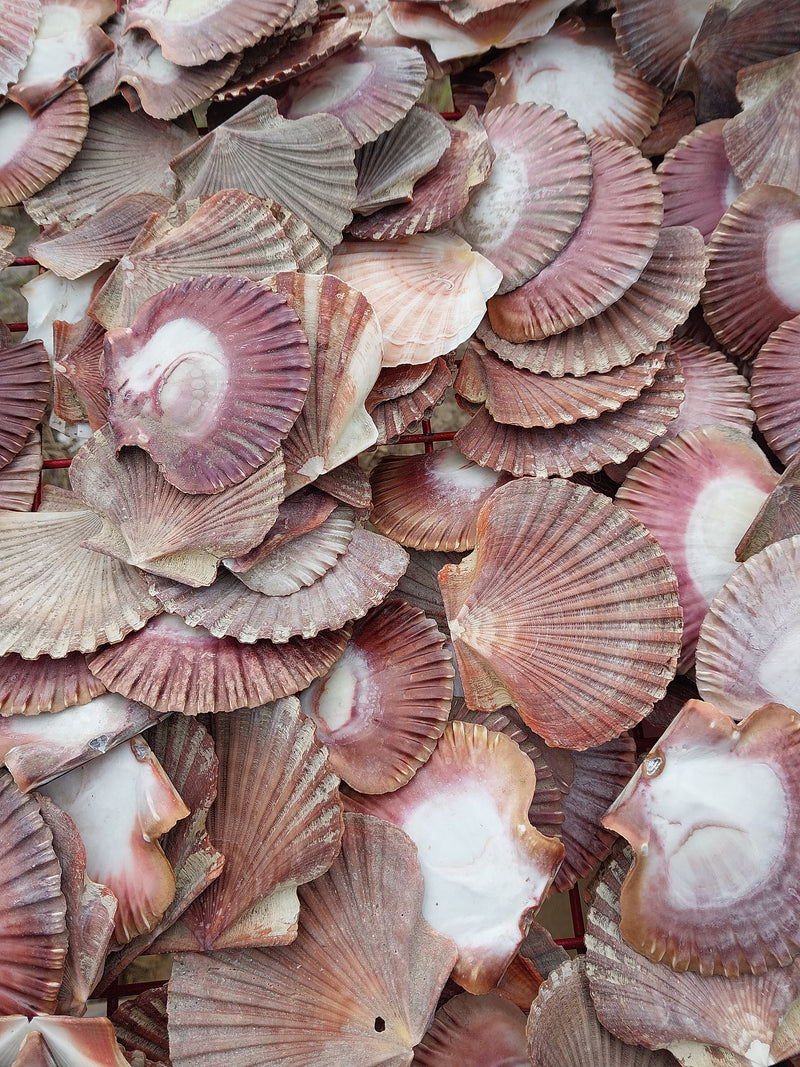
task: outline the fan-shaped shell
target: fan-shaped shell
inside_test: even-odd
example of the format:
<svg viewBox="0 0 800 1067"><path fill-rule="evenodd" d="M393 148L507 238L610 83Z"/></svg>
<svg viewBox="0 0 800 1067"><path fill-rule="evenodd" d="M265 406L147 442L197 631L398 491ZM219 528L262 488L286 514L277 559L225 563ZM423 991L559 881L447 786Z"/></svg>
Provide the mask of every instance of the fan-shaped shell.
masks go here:
<svg viewBox="0 0 800 1067"><path fill-rule="evenodd" d="M800 421L800 392L797 388L797 368L800 363L800 314L780 325L768 338L754 361L751 382L752 405L755 410L758 427L770 447L783 462L787 462L800 448L800 433L797 426Z"/></svg>
<svg viewBox="0 0 800 1067"><path fill-rule="evenodd" d="M40 487L40 477L42 469L43 457L40 431L36 429L30 435L16 456L0 470L0 509L13 511L28 512L32 509L36 495Z"/></svg>
<svg viewBox="0 0 800 1067"><path fill-rule="evenodd" d="M700 231L707 242L723 216L742 189L741 183L733 172L725 152L723 130L727 120L719 119L701 125L682 138L666 156L657 169L664 198L664 225L693 225Z"/></svg>
<svg viewBox="0 0 800 1067"><path fill-rule="evenodd" d="M347 241L342 243L331 258L329 270L364 293L376 312L384 336L384 366L392 366L401 363L427 363L437 356L452 350L469 337L484 314L487 300L496 291L502 276L500 271L459 237L442 231L377 244Z"/></svg>
<svg viewBox="0 0 800 1067"><path fill-rule="evenodd" d="M649 82L659 87L666 95L673 92L680 66L690 47L694 35L701 25L707 6L707 0L671 0L667 4L661 0L620 0L615 6L612 22L620 49Z"/></svg>
<svg viewBox="0 0 800 1067"><path fill-rule="evenodd" d="M587 143L591 153L591 188L587 205L575 231L557 257L517 290L492 297L487 306L492 329L504 339L516 342L541 339L582 323L613 303L638 279L650 258L657 241L663 214L662 199L657 179L642 154L631 146L605 138L591 137Z"/></svg>
<svg viewBox="0 0 800 1067"><path fill-rule="evenodd" d="M454 943L433 931L422 917L423 884L414 845L401 831L381 821L348 815L341 852L328 872L298 891L301 899L298 936L292 944L263 951L257 949L179 956L175 963L168 998L171 1057L175 1067L214 1067L222 1059L232 1067L267 1062L278 1067L310 1062L319 1067L338 1067L342 1063L409 1064L413 1045L420 1040L456 956Z"/></svg>
<svg viewBox="0 0 800 1067"><path fill-rule="evenodd" d="M41 419L49 396L50 372L48 356L44 346L39 340L32 340L22 344L0 350L0 437L0 470L6 466L21 450Z"/></svg>
<svg viewBox="0 0 800 1067"><path fill-rule="evenodd" d="M302 708L316 722L318 738L328 746L331 768L352 787L366 793L387 792L401 787L429 757L447 721L453 690L452 659L434 622L416 608L394 598L370 612L355 628L345 651L325 676L314 681L300 697Z"/></svg>
<svg viewBox="0 0 800 1067"><path fill-rule="evenodd" d="M0 1009L4 1015L19 1013L33 1014L53 1012L63 975L67 950L66 903L61 891L61 869L52 846L52 834L43 821L35 800L22 795L5 769L0 775L0 821L5 855L0 883Z"/></svg>
<svg viewBox="0 0 800 1067"><path fill-rule="evenodd" d="M549 744L582 749L608 740L641 719L663 694L674 669L679 646L680 618L675 575L651 535L623 509L588 489L557 480L522 479L496 490L479 515L476 550L459 565L444 567L439 578L468 706L489 710L511 704Z"/></svg>
<svg viewBox="0 0 800 1067"><path fill-rule="evenodd" d="M311 380L303 407L283 445L288 472L287 491L291 492L351 458L375 443L377 431L367 413L364 403L380 371L383 353L381 330L376 314L363 293L332 275L279 274L271 283L277 293L297 315L308 341L311 358Z"/></svg>
<svg viewBox="0 0 800 1067"><path fill-rule="evenodd" d="M393 203L411 200L415 183L436 166L452 139L447 124L438 114L415 104L404 118L376 139L362 146L355 157L358 170L356 211L363 215L369 215Z"/></svg>
<svg viewBox="0 0 800 1067"><path fill-rule="evenodd" d="M528 281L557 256L576 230L587 207L592 181L591 154L585 138L574 121L545 104L519 104L495 109L484 116L484 123L495 157L489 177L473 193L467 206L452 222L452 229L504 273L497 293L506 293Z"/></svg>
<svg viewBox="0 0 800 1067"><path fill-rule="evenodd" d="M350 138L339 120L330 115L316 115L292 121L278 116L276 104L270 97L262 96L253 101L191 147L174 158L171 165L182 186L184 196L208 195L226 188L240 188L257 196L271 198L303 219L326 248L331 249L339 243L343 229L352 218L356 172Z"/></svg>
<svg viewBox="0 0 800 1067"><path fill-rule="evenodd" d="M704 281L706 255L701 235L691 227L662 228L652 256L636 282L611 306L579 325L539 341L512 344L499 338L484 320L478 330L478 336L493 351L516 366L536 372L543 371L557 377L566 374L581 375L591 371L606 371L617 366L627 366L640 354L652 351L671 336L676 326L683 322L696 302Z"/></svg>
<svg viewBox="0 0 800 1067"><path fill-rule="evenodd" d="M117 1039L121 1046L127 1050L140 1050L157 1063L169 1064L169 1050L166 1007L167 993L167 983L145 990L133 998L122 1001L111 1016Z"/></svg>
<svg viewBox="0 0 800 1067"><path fill-rule="evenodd" d="M145 446L168 481L184 492L215 492L241 481L272 455L299 413L308 386L309 370L308 343L295 314L281 297L243 279L219 276L181 282L144 302L129 328L110 331L106 338L105 385L110 395L108 415L119 448L127 444Z"/></svg>
<svg viewBox="0 0 800 1067"><path fill-rule="evenodd" d="M0 94L4 94L9 86L15 82L32 48L36 29L41 16L41 0L4 0L0 6L0 24L4 28L0 41Z"/></svg>
<svg viewBox="0 0 800 1067"><path fill-rule="evenodd" d="M247 644L264 638L282 644L294 636L314 637L323 629L337 629L351 619L359 618L383 599L394 587L407 564L406 552L390 540L357 528L347 549L332 568L313 584L289 596L269 596L250 590L231 573L222 573L208 589L194 590L157 578L152 585L166 609L182 616L191 625L202 625L217 637L231 636Z"/></svg>
<svg viewBox="0 0 800 1067"><path fill-rule="evenodd" d="M216 638L203 629L187 626L180 617L162 613L136 634L91 656L88 662L98 685L103 678L111 689L163 713L177 711L190 715L205 713L222 713L266 703L297 692L327 670L347 645L348 631L323 632L309 640L294 638L277 648L265 640L246 646L230 637Z"/></svg>
<svg viewBox="0 0 800 1067"><path fill-rule="evenodd" d="M791 706L799 705L798 659L794 654L798 641L796 606L800 579L800 536L796 535L767 546L736 569L711 604L700 631L697 650L697 683L702 698L711 702L727 714L739 719L755 709L773 701Z"/></svg>
<svg viewBox="0 0 800 1067"><path fill-rule="evenodd" d="M480 996L464 993L451 998L437 1013L425 1036L415 1050L413 1064L422 1067L501 1067L527 1063L527 1048L524 1012L495 991Z"/></svg>
<svg viewBox="0 0 800 1067"><path fill-rule="evenodd" d="M25 660L15 653L8 653L0 658L0 715L32 714L36 715L42 712L57 712L74 705L80 705L105 692L105 687L91 672L82 653L74 652L60 659L52 659L48 656L41 656L34 660Z"/></svg>
<svg viewBox="0 0 800 1067"><path fill-rule="evenodd" d="M3 563L0 587L0 651L13 651L30 660L43 653L59 658L72 651L93 651L101 643L118 640L159 612L158 602L148 595L146 582L137 570L111 558L82 547L82 542L98 534L103 521L91 511L69 510L27 514L11 512L0 514L0 544Z"/></svg>
<svg viewBox="0 0 800 1067"><path fill-rule="evenodd" d="M296 887L323 875L339 852L343 827L337 779L327 762L327 750L316 739L313 724L302 715L297 700L286 700L277 704L235 712L213 721L211 731L220 760L217 797L207 822L210 835L227 859L222 874L184 913L183 920L203 950L287 943L295 938L297 918ZM260 903L274 906L270 932L249 921L248 911Z"/></svg>

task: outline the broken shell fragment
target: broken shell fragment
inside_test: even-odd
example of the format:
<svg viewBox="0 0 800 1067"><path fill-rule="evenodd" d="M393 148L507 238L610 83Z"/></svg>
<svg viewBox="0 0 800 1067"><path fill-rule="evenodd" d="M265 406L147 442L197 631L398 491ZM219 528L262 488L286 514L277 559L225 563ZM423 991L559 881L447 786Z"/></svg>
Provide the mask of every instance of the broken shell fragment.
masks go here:
<svg viewBox="0 0 800 1067"><path fill-rule="evenodd" d="M149 452L169 482L185 493L213 493L241 481L272 456L300 410L309 383L308 342L295 315L282 298L246 280L227 276L214 276L177 283L143 303L129 328L109 331L106 338L105 384L110 396L108 417L117 439L116 446L137 445Z"/></svg>
<svg viewBox="0 0 800 1067"><path fill-rule="evenodd" d="M461 564L443 567L439 578L468 707L494 711L512 703L525 721L551 745L580 749L606 742L640 720L663 694L675 668L681 625L675 575L652 536L628 512L588 489L558 480L521 479L496 490L479 514L476 549Z"/></svg>

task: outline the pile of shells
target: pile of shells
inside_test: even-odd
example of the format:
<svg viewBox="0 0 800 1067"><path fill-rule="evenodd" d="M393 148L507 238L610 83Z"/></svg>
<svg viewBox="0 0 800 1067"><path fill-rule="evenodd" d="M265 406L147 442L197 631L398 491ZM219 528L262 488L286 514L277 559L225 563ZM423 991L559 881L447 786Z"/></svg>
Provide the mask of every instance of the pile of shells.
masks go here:
<svg viewBox="0 0 800 1067"><path fill-rule="evenodd" d="M800 0L719 3L533 0L214 0L198 5L138 0L0 0L0 204L40 227L27 249L13 248L14 226L0 226L0 283L13 284L20 251L42 268L24 287L28 332L0 327L0 1064L18 1067L470 1066L763 1067L800 1053L800 656L800 375L800 154ZM589 878L586 955L572 959L533 918L545 900ZM449 395L467 412L453 442L412 454L402 442ZM144 956L161 957L166 980L98 1018L97 1002ZM41 476L46 457L70 468L63 481Z"/></svg>

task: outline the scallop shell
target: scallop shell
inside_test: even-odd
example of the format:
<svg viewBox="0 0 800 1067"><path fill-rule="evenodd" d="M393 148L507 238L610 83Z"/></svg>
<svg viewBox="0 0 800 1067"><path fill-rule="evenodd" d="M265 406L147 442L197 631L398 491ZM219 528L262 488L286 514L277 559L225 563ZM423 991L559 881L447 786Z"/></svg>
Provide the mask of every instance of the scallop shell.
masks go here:
<svg viewBox="0 0 800 1067"><path fill-rule="evenodd" d="M0 157L0 207L9 207L38 192L51 183L66 169L78 153L86 135L89 121L89 107L84 90L78 85L74 85L35 118L30 118L23 108L13 103L6 104L0 115L0 143L4 144Z"/></svg>
<svg viewBox="0 0 800 1067"><path fill-rule="evenodd" d="M799 56L795 54L757 64L739 71L736 94L744 109L725 124L725 149L734 171L746 187L759 183L786 187L800 195L800 170L791 147L797 140L797 112L800 105L800 78L798 74Z"/></svg>
<svg viewBox="0 0 800 1067"><path fill-rule="evenodd" d="M709 604L736 568L735 548L778 479L764 454L750 438L739 431L720 426L706 426L694 431L687 431L653 449L628 475L615 500L651 530L676 572L684 624L679 670L686 671L692 664L697 636Z"/></svg>
<svg viewBox="0 0 800 1067"><path fill-rule="evenodd" d="M580 1067L587 1062L625 1067L675 1067L673 1058L668 1052L652 1052L636 1045L623 1044L603 1027L596 1016L586 975L586 965L584 959L578 958L566 962L552 972L534 1000L528 1022L528 1051L532 1067Z"/></svg>
<svg viewBox="0 0 800 1067"><path fill-rule="evenodd" d="M663 157L676 146L681 137L688 135L696 126L693 97L687 92L679 92L665 100L657 123L639 146L641 153L651 161L656 157Z"/></svg>
<svg viewBox="0 0 800 1067"><path fill-rule="evenodd" d="M33 118L74 84L93 67L109 56L114 50L114 44L99 27L114 10L110 0L84 0L79 4L66 4L44 0L32 48L26 63L17 80L7 92L7 98L21 105Z"/></svg>
<svg viewBox="0 0 800 1067"><path fill-rule="evenodd" d="M240 557L225 560L226 567L235 573L246 571L266 558L274 551L286 545L323 524L337 506L334 498L312 485L305 487L282 501L278 510L278 516L263 540L254 549Z"/></svg>
<svg viewBox="0 0 800 1067"><path fill-rule="evenodd" d="M226 858L223 874L185 912L182 919L204 951L292 942L297 929L297 887L325 873L340 850L343 826L337 779L327 762L327 750L316 739L313 724L304 718L295 699L213 719L211 730L220 761L217 798L209 817L209 833ZM281 906L269 937L251 937L247 912L265 898ZM284 913L291 913L284 926Z"/></svg>
<svg viewBox="0 0 800 1067"><path fill-rule="evenodd" d="M380 240L400 238L435 229L455 217L467 204L471 190L482 183L489 174L494 156L487 134L474 108L470 107L458 121L448 124L451 140L436 166L416 182L410 203L385 207L363 219L355 219L347 228L353 237Z"/></svg>
<svg viewBox="0 0 800 1067"><path fill-rule="evenodd" d="M272 596L287 596L313 584L333 567L351 542L356 524L354 509L339 504L320 525L283 545L276 547L261 561L248 568L237 568L234 572L249 589Z"/></svg>
<svg viewBox="0 0 800 1067"><path fill-rule="evenodd" d="M389 130L406 115L422 93L427 74L425 61L416 49L387 46L376 48L360 42L345 50L339 51L300 78L291 80L281 93L279 104L281 114L290 119L298 119L311 114L326 113L337 117L346 128L355 147L363 145Z"/></svg>
<svg viewBox="0 0 800 1067"><path fill-rule="evenodd" d="M220 873L224 864L224 858L211 842L205 826L208 814L216 796L218 763L212 739L197 719L177 715L160 723L149 734L152 750L190 810L188 818L179 821L162 839L164 853L175 873L175 895L160 921L108 956L103 978L97 992L105 992L131 962L149 949L158 954L163 931L169 931L190 904Z"/></svg>
<svg viewBox="0 0 800 1067"><path fill-rule="evenodd" d="M261 199L231 188L207 198L197 198L188 202L187 218L155 215L142 230L138 238L92 300L89 310L92 316L109 328L129 325L141 304L171 284L208 275L224 274L259 279L276 270L291 270L297 266L291 243L276 216Z"/></svg>
<svg viewBox="0 0 800 1067"><path fill-rule="evenodd" d="M214 494L186 495L165 480L147 453L138 448L119 450L109 426L96 432L76 454L69 470L74 491L107 522L97 539L89 539L86 544L150 572L161 574L192 586L208 586L214 579L220 559L241 554L256 546L277 516L283 494L284 468L280 451L243 481Z"/></svg>
<svg viewBox="0 0 800 1067"><path fill-rule="evenodd" d="M685 137L667 154L657 170L664 198L664 225L691 225L699 229L707 243L723 216L742 189L741 183L732 170L725 151L723 132L727 120L719 119L699 126Z"/></svg>
<svg viewBox="0 0 800 1067"><path fill-rule="evenodd" d="M148 192L161 194L171 198L174 191L174 178L168 168L169 161L196 139L196 133L190 133L177 124L161 122L140 113L131 113L126 103L113 101L93 109L88 130L79 155L64 175L26 203L26 211L37 223L44 225L58 221L77 220L108 206L125 194ZM74 87L65 97L82 90Z"/></svg>
<svg viewBox="0 0 800 1067"><path fill-rule="evenodd" d="M98 685L103 679L113 691L143 703L161 713L176 711L189 715L230 712L236 709L260 705L297 692L326 671L344 650L349 636L348 629L332 632L324 631L310 641L294 638L277 649L267 640L244 646L232 638L215 638L201 628L188 627L178 616L162 614L120 643L99 651L88 659Z"/></svg>
<svg viewBox="0 0 800 1067"><path fill-rule="evenodd" d="M588 204L593 174L591 155L584 136L573 120L544 104L519 104L495 109L484 116L484 123L495 157L489 178L474 191L467 206L452 222L452 229L503 272L503 279L498 290L501 294L516 288L536 275L556 257L572 236L579 224Z"/></svg>
<svg viewBox="0 0 800 1067"><path fill-rule="evenodd" d="M367 794L393 791L406 783L429 757L447 721L453 690L453 670L450 654L444 648L444 639L434 623L416 608L394 598L368 613L356 626L343 654L325 675L314 681L299 698L304 711L315 722L318 739L328 746L330 768L351 786Z"/></svg>
<svg viewBox="0 0 800 1067"><path fill-rule="evenodd" d="M106 952L114 930L114 920L117 908L117 899L110 889L93 881L86 876L86 852L74 822L48 798L42 795L38 798L42 817L53 836L53 846L62 870L61 888L66 900L66 921L68 937L68 950L63 978L56 1007L58 1014L84 1015L87 1007L87 1001L101 973Z"/></svg>
<svg viewBox="0 0 800 1067"><path fill-rule="evenodd" d="M630 947L619 934L619 891L631 865L630 850L617 851L594 886L586 924L587 970L595 1008L603 1023L624 1041L639 1041L651 1048L670 1049L681 1063L695 1067L752 1067L752 1053L757 1051L774 1063L800 1050L795 1006L800 996L800 964L796 961L785 968L771 968L764 976L742 975L732 980L722 975L704 976L691 972L677 973L664 965L652 962Z"/></svg>
<svg viewBox="0 0 800 1067"><path fill-rule="evenodd" d="M7 1062L15 1067L72 1067L78 1063L83 1067L127 1067L128 1063L116 1041L111 1023L105 1018L90 1018L82 1019L65 1017L37 1016L29 1021L19 1016L10 1016L6 1020L3 1049L11 1054ZM13 1052L18 1048L17 1059Z"/></svg>
<svg viewBox="0 0 800 1067"><path fill-rule="evenodd" d="M9 86L14 83L23 67L32 48L37 26L41 16L41 0L2 0L0 7L0 25L2 25L2 38L0 38L0 94L5 94Z"/></svg>
<svg viewBox="0 0 800 1067"><path fill-rule="evenodd" d="M579 19L571 17L543 36L518 46L485 67L495 75L495 88L489 99L487 110L512 103L532 101L565 110L578 124L587 137L595 134L629 142L638 145L656 122L661 109L662 93L644 81L618 49L611 29L603 26L586 27Z"/></svg>
<svg viewBox="0 0 800 1067"><path fill-rule="evenodd" d="M380 796L349 795L346 806L387 820L402 828L417 845L426 889L423 912L439 931L454 939L460 953L451 977L469 993L487 993L502 976L550 885L564 852L561 843L543 836L528 823L527 814L535 789L534 766L510 738L475 724L450 721L429 760L401 790ZM498 890L498 871L502 871L502 890Z"/></svg>
<svg viewBox="0 0 800 1067"><path fill-rule="evenodd" d="M32 340L19 345L0 350L0 394L2 398L0 430L0 471L4 468L22 449L42 418L49 395L50 375L48 355L40 340Z"/></svg>
<svg viewBox="0 0 800 1067"><path fill-rule="evenodd" d="M104 686L91 672L82 653L74 652L60 659L53 659L44 655L34 660L25 660L15 653L8 653L0 658L0 716L20 714L35 715L44 712L58 712L75 705L82 705L106 691Z"/></svg>
<svg viewBox="0 0 800 1067"><path fill-rule="evenodd" d="M537 340L580 324L612 304L639 278L655 248L663 215L662 200L657 179L641 153L632 147L606 138L589 137L592 176L588 204L575 231L557 257L517 290L493 297L487 305L493 330L508 341Z"/></svg>
<svg viewBox="0 0 800 1067"><path fill-rule="evenodd" d="M752 399L758 426L769 446L783 462L787 462L800 448L800 433L797 428L800 414L800 393L797 388L797 368L800 363L800 314L779 326L768 338L754 361L751 381Z"/></svg>
<svg viewBox="0 0 800 1067"><path fill-rule="evenodd" d="M36 429L32 432L23 446L13 459L0 469L0 508L6 510L28 512L32 509L36 495L39 490L43 459L40 430Z"/></svg>
<svg viewBox="0 0 800 1067"><path fill-rule="evenodd" d="M460 562L464 554L453 552L420 552L408 549L409 563L406 572L401 576L395 591L397 595L422 611L429 617L433 618L442 632L448 634L447 620L437 576L443 566Z"/></svg>
<svg viewBox="0 0 800 1067"><path fill-rule="evenodd" d="M798 705L798 665L794 651L798 639L795 606L800 580L800 536L796 535L767 546L736 569L712 602L701 628L697 649L697 682L701 697L737 720L755 709L773 701L791 706Z"/></svg>
<svg viewBox="0 0 800 1067"><path fill-rule="evenodd" d="M792 839L800 805L795 765L800 736L800 715L778 704L767 704L737 723L706 702L692 701L685 706L604 817L602 824L629 839L637 857L621 891L621 932L626 941L649 958L678 970L697 970L701 975L763 973L771 966L787 966L800 949L800 925L792 912L765 910L767 900L789 879L798 860L794 849L784 844ZM742 809L732 806L730 788L741 789L759 801Z"/></svg>
<svg viewBox="0 0 800 1067"><path fill-rule="evenodd" d="M356 164L358 169L356 211L363 215L370 215L382 208L396 203L411 200L415 183L434 168L451 142L451 135L447 124L438 114L415 104L404 118L374 140L362 146L356 154Z"/></svg>
<svg viewBox="0 0 800 1067"><path fill-rule="evenodd" d="M498 488L479 514L477 549L459 565L443 567L439 579L468 706L489 710L513 704L526 722L552 745L582 749L609 740L640 720L663 693L675 667L679 645L680 616L675 575L651 535L623 509L588 489L565 482L526 479Z"/></svg>
<svg viewBox="0 0 800 1067"><path fill-rule="evenodd" d="M294 636L313 637L325 629L337 629L351 619L359 618L383 599L394 587L408 562L405 551L386 538L356 528L348 549L324 576L291 596L271 597L249 590L232 574L222 573L207 590L193 590L156 577L152 585L166 610L180 615L191 625L202 625L217 637L231 636L247 644L264 638L282 644Z"/></svg>
<svg viewBox="0 0 800 1067"><path fill-rule="evenodd" d="M736 548L736 559L740 562L746 561L769 545L791 537L800 532L800 516L798 506L798 498L800 459L794 457L788 464L776 487L764 502Z"/></svg>
<svg viewBox="0 0 800 1067"><path fill-rule="evenodd" d="M137 28L145 29L159 44L166 59L177 64L190 67L221 59L229 53L235 53L254 43L282 24L293 8L290 0L212 0L198 8L172 9L168 0L130 0L126 7L125 31Z"/></svg>
<svg viewBox="0 0 800 1067"><path fill-rule="evenodd" d="M662 229L650 260L637 281L612 305L584 323L542 340L514 345L499 338L485 320L478 328L478 337L493 351L518 367L536 372L544 371L555 378L567 374L582 375L592 371L606 371L618 366L628 366L640 354L652 351L671 336L676 326L683 322L696 302L704 281L706 255L701 235L691 227L671 227Z"/></svg>
<svg viewBox="0 0 800 1067"><path fill-rule="evenodd" d="M53 324L54 376L56 400L53 407L64 401L65 393L82 408L82 414L88 421L93 432L107 423L108 398L103 388L103 347L105 331L100 324L84 316L76 324L57 319ZM58 410L59 417L67 417Z"/></svg>
<svg viewBox="0 0 800 1067"><path fill-rule="evenodd" d="M123 944L159 920L175 894L174 873L157 842L159 837L189 812L143 738L138 736L48 783L42 790L74 819L86 849L88 876L112 889L119 902L115 923L116 939Z"/></svg>
<svg viewBox="0 0 800 1067"><path fill-rule="evenodd" d="M636 744L629 735L624 735L600 746L572 754L575 772L573 781L563 800L564 821L559 828L559 835L565 847L565 857L553 883L553 891L561 892L571 889L579 879L588 876L597 865L608 856L615 839L613 834L603 828L601 818L636 770Z"/></svg>
<svg viewBox="0 0 800 1067"><path fill-rule="evenodd" d="M218 276L187 280L152 297L140 307L130 328L111 330L106 337L105 384L110 396L109 420L117 438L117 450L126 444L145 445L166 479L184 493L214 493L241 481L272 456L299 413L307 388L309 369L308 343L295 314L282 298L243 279Z"/></svg>
<svg viewBox="0 0 800 1067"><path fill-rule="evenodd" d="M91 511L73 510L30 514L0 513L0 542L3 565L0 599L0 651L13 651L30 660L43 653L59 658L71 651L93 651L100 643L118 641L132 629L138 629L160 609L158 603L147 594L147 585L139 572L123 563L81 547L82 542L98 533L103 521Z"/></svg>
<svg viewBox="0 0 800 1067"><path fill-rule="evenodd" d="M415 422L429 417L434 409L442 400L448 388L452 385L453 375L451 368L443 358L438 357L433 362L431 371L422 384L409 394L378 404L370 410L370 415L378 430L378 444L383 444L404 433Z"/></svg>
<svg viewBox="0 0 800 1067"><path fill-rule="evenodd" d="M343 1062L409 1063L414 1045L420 1040L456 956L452 942L433 931L422 917L423 885L414 845L400 830L378 820L346 815L342 852L327 873L298 891L301 901L298 936L292 944L263 951L257 949L179 956L175 961L168 997L171 1061L177 1067L213 1067L222 1059L232 1067L260 1062L285 1067L294 1062L314 1063L316 1067L338 1067ZM238 1006L233 1016L229 1012L231 998ZM343 985L342 973L351 976Z"/></svg>
<svg viewBox="0 0 800 1067"><path fill-rule="evenodd" d="M647 80L669 95L673 93L681 64L691 45L694 35L701 25L707 6L706 0L672 0L668 3L657 0L619 0L611 17L618 45L625 56Z"/></svg>
<svg viewBox="0 0 800 1067"><path fill-rule="evenodd" d="M667 359L667 350L662 345L652 353L641 355L630 365L601 373L591 373L578 378L571 376L553 378L543 373L536 374L514 367L491 352L479 341L473 339L467 345L454 386L456 393L474 404L485 403L486 409L496 422L523 427L539 427L545 429L595 418L604 412L618 410L626 403L637 398L651 385Z"/></svg>
<svg viewBox="0 0 800 1067"><path fill-rule="evenodd" d="M57 713L7 716L0 721L0 754L23 793L39 787L61 774L100 756L127 739L153 725L161 716L149 708L125 699L113 693L102 693L82 705L74 705Z"/></svg>
<svg viewBox="0 0 800 1067"><path fill-rule="evenodd" d="M371 505L371 494L368 475L354 462L342 464L328 472L320 475L314 483L316 488L341 502L349 505L359 511L368 511Z"/></svg>
<svg viewBox="0 0 800 1067"><path fill-rule="evenodd" d="M333 116L317 115L293 121L278 116L275 101L262 95L174 159L171 165L182 187L184 197L208 195L226 188L241 188L257 196L271 198L300 217L329 251L340 242L343 228L351 221L355 194L356 172L350 138L341 123Z"/></svg>
<svg viewBox="0 0 800 1067"><path fill-rule="evenodd" d="M500 271L457 236L443 231L375 244L347 241L342 243L331 258L329 271L364 293L376 312L384 336L384 367L403 363L427 363L437 356L454 349L472 333L485 312L486 301L496 290L502 277Z"/></svg>
<svg viewBox="0 0 800 1067"><path fill-rule="evenodd" d="M527 1061L526 1020L524 1012L496 992L490 992L479 996L463 993L451 998L437 1013L431 1025L415 1051L413 1064L423 1067L501 1067L505 1064L522 1064Z"/></svg>
<svg viewBox="0 0 800 1067"><path fill-rule="evenodd" d="M745 191L737 198L723 217L709 242L709 262L705 287L702 297L704 315L721 345L730 353L748 358L754 355L777 327L800 312L800 289L795 268L797 243L800 232L800 196L787 189L759 185Z"/></svg>
<svg viewBox="0 0 800 1067"><path fill-rule="evenodd" d="M479 464L516 475L569 477L578 471L597 471L610 462L621 462L633 453L647 449L656 438L663 434L677 416L684 397L684 378L677 358L668 351L665 364L656 374L652 385L614 411L607 411L592 419L581 419L570 425L560 425L547 430L538 428L527 429L495 423L483 408L470 423L456 434L455 444L470 458Z"/></svg>
<svg viewBox="0 0 800 1067"><path fill-rule="evenodd" d="M170 1064L167 1026L166 1002L167 998L167 983L155 987L145 990L133 998L122 1001L110 1017L114 1027L117 1039L121 1046L128 1051L140 1050L156 1063Z"/></svg>
<svg viewBox="0 0 800 1067"><path fill-rule="evenodd" d="M171 202L157 193L146 192L123 196L94 215L81 220L74 228L64 229L56 223L46 227L29 246L29 252L41 264L61 277L75 279L110 261L120 260L152 213L164 211Z"/></svg>
<svg viewBox="0 0 800 1067"><path fill-rule="evenodd" d="M287 492L291 492L351 458L375 443L377 432L363 405L380 371L383 349L380 323L363 293L330 274L324 276L296 274L280 274L270 282L278 295L295 313L308 340L311 362L311 378L303 407L283 445L287 469Z"/></svg>
<svg viewBox="0 0 800 1067"><path fill-rule="evenodd" d="M0 928L0 1010L5 1015L17 1013L33 1014L54 1012L64 970L68 940L65 920L66 904L60 888L62 872L52 846L52 834L43 821L36 801L20 793L9 774L5 770L0 773L0 825L6 853L0 880L0 906L3 918Z"/></svg>
<svg viewBox="0 0 800 1067"><path fill-rule="evenodd" d="M508 478L485 470L465 458L457 448L450 446L434 452L411 456L387 456L372 471L373 507L369 519L378 531L407 547L428 551L464 551L474 548L478 512L496 487L505 483Z"/></svg>

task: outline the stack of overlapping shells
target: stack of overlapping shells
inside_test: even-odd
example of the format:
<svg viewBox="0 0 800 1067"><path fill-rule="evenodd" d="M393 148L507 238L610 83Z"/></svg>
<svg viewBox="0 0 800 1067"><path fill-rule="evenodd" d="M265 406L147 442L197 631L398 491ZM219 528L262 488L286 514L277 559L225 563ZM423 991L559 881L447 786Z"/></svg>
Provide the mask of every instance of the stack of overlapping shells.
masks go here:
<svg viewBox="0 0 800 1067"><path fill-rule="evenodd" d="M43 270L26 285L27 333L0 328L0 1061L13 1067L491 1065L769 1065L800 1052L800 514L796 455L800 450L800 0L622 0L566 6L562 0L209 0L203 4L112 0L0 0L0 206L27 213L40 232L25 251ZM571 960L533 917L545 899L589 876L586 955ZM171 957L170 979L98 1018L95 1001L141 956ZM416 455L397 442L453 394L466 413L452 444ZM2 283L14 284L14 226L0 227ZM43 456L71 460L68 481L42 483Z"/></svg>

